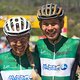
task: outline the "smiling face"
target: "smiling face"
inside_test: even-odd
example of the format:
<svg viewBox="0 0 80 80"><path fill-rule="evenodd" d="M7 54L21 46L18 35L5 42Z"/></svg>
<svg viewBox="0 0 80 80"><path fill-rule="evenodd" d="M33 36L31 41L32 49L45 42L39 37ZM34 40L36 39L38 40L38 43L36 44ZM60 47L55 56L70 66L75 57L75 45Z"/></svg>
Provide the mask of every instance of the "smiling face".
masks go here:
<svg viewBox="0 0 80 80"><path fill-rule="evenodd" d="M7 39L11 47L13 52L15 55L20 57L21 56L24 54L26 49L28 48L29 44L29 36L31 35L27 34L23 36L7 36Z"/></svg>
<svg viewBox="0 0 80 80"><path fill-rule="evenodd" d="M45 19L47 20L42 20L41 24L40 25L41 28L43 33L49 40L53 40L53 41L57 40L60 35L62 27L63 27L63 20L61 23L60 20L56 19Z"/></svg>

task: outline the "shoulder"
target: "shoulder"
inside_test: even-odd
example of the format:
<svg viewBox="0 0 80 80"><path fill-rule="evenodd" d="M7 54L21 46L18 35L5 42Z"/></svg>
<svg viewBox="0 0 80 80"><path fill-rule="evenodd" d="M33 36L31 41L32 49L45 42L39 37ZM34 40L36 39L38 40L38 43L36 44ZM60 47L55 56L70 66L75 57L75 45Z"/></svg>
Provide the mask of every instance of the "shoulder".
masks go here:
<svg viewBox="0 0 80 80"><path fill-rule="evenodd" d="M80 44L80 39L75 39L71 38L71 40L79 44Z"/></svg>
<svg viewBox="0 0 80 80"><path fill-rule="evenodd" d="M47 38L43 39L39 39L36 43L37 44L41 44L46 41L47 41Z"/></svg>
<svg viewBox="0 0 80 80"><path fill-rule="evenodd" d="M77 39L69 38L68 42L72 45L76 45L75 46L79 52L80 55L80 39Z"/></svg>
<svg viewBox="0 0 80 80"><path fill-rule="evenodd" d="M42 42L44 39L39 39L36 43Z"/></svg>
<svg viewBox="0 0 80 80"><path fill-rule="evenodd" d="M3 60L6 56L10 55L11 52L9 51L1 53L0 54L0 59L3 58Z"/></svg>
<svg viewBox="0 0 80 80"><path fill-rule="evenodd" d="M78 43L79 44L80 43L80 39L68 38L68 41L75 42L73 43Z"/></svg>
<svg viewBox="0 0 80 80"><path fill-rule="evenodd" d="M10 58L9 54L10 56L10 52L3 52L5 53L0 53L0 69L2 65L6 63L4 62L8 62L6 61Z"/></svg>
<svg viewBox="0 0 80 80"><path fill-rule="evenodd" d="M40 55L37 53L39 53L38 49L43 46L46 46L44 45L46 40L47 39L40 39L36 42L35 47L33 54Z"/></svg>

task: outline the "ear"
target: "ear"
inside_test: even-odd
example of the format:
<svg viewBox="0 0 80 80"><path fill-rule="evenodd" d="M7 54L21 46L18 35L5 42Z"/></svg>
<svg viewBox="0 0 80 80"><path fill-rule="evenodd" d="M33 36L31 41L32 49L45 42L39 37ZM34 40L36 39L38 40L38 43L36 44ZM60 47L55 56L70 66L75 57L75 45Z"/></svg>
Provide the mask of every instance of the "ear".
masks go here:
<svg viewBox="0 0 80 80"><path fill-rule="evenodd" d="M27 34L28 39L30 39L30 34L31 33Z"/></svg>
<svg viewBox="0 0 80 80"><path fill-rule="evenodd" d="M39 25L42 30L42 21L39 21Z"/></svg>
<svg viewBox="0 0 80 80"><path fill-rule="evenodd" d="M62 20L61 23L61 28L65 27L64 26L64 20Z"/></svg>
<svg viewBox="0 0 80 80"><path fill-rule="evenodd" d="M6 38L9 42L9 37L7 36L6 37Z"/></svg>

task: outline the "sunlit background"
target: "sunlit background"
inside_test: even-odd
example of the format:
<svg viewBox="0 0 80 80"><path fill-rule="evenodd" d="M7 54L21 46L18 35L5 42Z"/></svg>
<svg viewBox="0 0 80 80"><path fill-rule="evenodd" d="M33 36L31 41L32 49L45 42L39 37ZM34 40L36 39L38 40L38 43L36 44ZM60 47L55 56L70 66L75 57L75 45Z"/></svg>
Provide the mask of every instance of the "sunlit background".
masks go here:
<svg viewBox="0 0 80 80"><path fill-rule="evenodd" d="M33 49L35 45L35 44L38 39L44 38L45 37L41 35L44 35L42 34L38 24L37 15L37 11L40 6L47 3L57 3L57 4L62 6L65 12L66 19L65 17L64 22L65 20L64 29L62 31L64 32L62 33L64 36L76 38L80 38L80 0L0 0L0 53L1 53L10 49L10 47L7 41L6 40L5 36L2 29L5 21L9 18L16 15L20 16L19 15L23 16L31 22L32 27L30 40L30 44L32 47Z"/></svg>

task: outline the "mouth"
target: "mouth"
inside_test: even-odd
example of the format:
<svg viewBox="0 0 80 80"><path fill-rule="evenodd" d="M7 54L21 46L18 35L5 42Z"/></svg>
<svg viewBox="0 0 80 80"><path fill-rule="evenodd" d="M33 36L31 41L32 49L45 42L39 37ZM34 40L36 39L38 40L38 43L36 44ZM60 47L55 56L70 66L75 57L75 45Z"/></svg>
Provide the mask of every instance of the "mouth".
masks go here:
<svg viewBox="0 0 80 80"><path fill-rule="evenodd" d="M56 29L52 29L54 30L47 31L45 32L49 35L55 35L57 31Z"/></svg>
<svg viewBox="0 0 80 80"><path fill-rule="evenodd" d="M24 54L25 50L22 48L21 50L20 48L16 50L16 52L18 56L22 56Z"/></svg>
<svg viewBox="0 0 80 80"><path fill-rule="evenodd" d="M21 56L24 54L24 50L20 50L16 49L17 50L13 50L13 52L15 55L20 57Z"/></svg>
<svg viewBox="0 0 80 80"><path fill-rule="evenodd" d="M25 47L20 47L16 48L17 50L21 52L24 51Z"/></svg>
<svg viewBox="0 0 80 80"><path fill-rule="evenodd" d="M55 34L56 33L56 29L52 29L54 30L50 33Z"/></svg>
<svg viewBox="0 0 80 80"><path fill-rule="evenodd" d="M19 52L23 52L25 48L25 46L18 46L14 48L16 49L15 50Z"/></svg>

